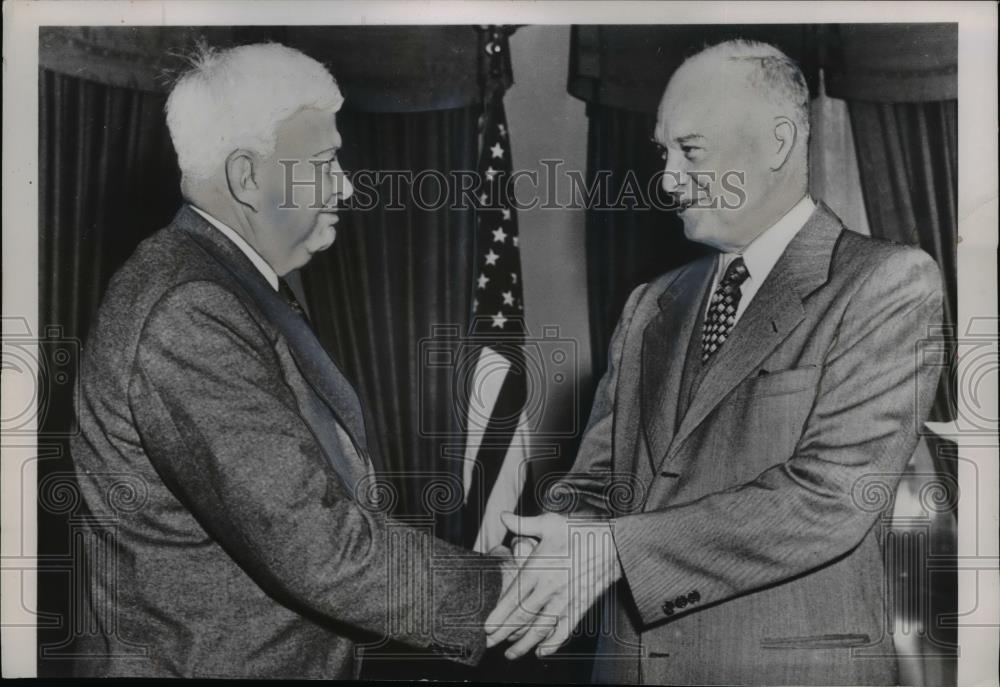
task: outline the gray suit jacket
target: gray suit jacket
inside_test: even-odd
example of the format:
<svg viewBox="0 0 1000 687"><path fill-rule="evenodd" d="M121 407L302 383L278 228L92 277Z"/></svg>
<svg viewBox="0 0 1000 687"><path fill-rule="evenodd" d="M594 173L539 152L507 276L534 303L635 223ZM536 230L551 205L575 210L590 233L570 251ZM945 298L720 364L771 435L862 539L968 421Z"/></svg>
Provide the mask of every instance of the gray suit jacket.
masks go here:
<svg viewBox="0 0 1000 687"><path fill-rule="evenodd" d="M706 257L636 289L625 307L610 348L609 361L575 465L552 505L615 516L614 539L625 576L605 604L604 628L595 673L599 681L674 684L890 684L896 681L896 665L887 617L879 515L895 487L916 444L933 397L940 368L918 355L917 345L940 320L942 297L938 267L924 252L852 234L821 204L781 257L719 352L678 423L678 395L689 340L715 269L715 257Z"/></svg>
<svg viewBox="0 0 1000 687"><path fill-rule="evenodd" d="M186 206L169 226L144 242L111 282L86 345L80 371L79 432L71 447L88 513L81 541L89 566L88 620L77 646L79 675L316 677L347 678L357 675L356 643L389 638L475 664L486 647L482 623L498 597L500 577L496 559L476 556L434 538L429 531L390 520L366 494L376 494L361 407L355 392L302 319L292 311L235 245Z"/></svg>

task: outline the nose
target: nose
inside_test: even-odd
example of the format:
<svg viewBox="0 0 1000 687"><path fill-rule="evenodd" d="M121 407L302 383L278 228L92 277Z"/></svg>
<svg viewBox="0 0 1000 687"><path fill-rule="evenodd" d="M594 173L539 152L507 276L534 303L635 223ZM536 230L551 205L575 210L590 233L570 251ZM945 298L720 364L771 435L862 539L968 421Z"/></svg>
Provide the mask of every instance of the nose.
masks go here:
<svg viewBox="0 0 1000 687"><path fill-rule="evenodd" d="M666 161L664 167L661 185L664 191L670 193L676 193L681 186L682 178L682 172L678 167L675 155L672 151L668 151Z"/></svg>
<svg viewBox="0 0 1000 687"><path fill-rule="evenodd" d="M679 179L679 175L673 170L665 169L661 182L661 185L664 191L668 193L675 193L680 186Z"/></svg>
<svg viewBox="0 0 1000 687"><path fill-rule="evenodd" d="M347 174L337 161L331 167L333 194L341 200L345 200L349 198L353 195L354 188L349 179Z"/></svg>

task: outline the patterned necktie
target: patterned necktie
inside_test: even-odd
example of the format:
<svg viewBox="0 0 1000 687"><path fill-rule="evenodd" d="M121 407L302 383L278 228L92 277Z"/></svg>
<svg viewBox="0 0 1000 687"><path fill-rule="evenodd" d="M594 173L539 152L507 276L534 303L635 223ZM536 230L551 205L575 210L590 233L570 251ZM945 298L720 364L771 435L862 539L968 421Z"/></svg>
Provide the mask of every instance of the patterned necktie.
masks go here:
<svg viewBox="0 0 1000 687"><path fill-rule="evenodd" d="M306 312L296 297L292 289L284 279L279 278L279 293L292 310L301 317L307 324L312 325Z"/></svg>
<svg viewBox="0 0 1000 687"><path fill-rule="evenodd" d="M738 257L730 263L713 295L709 309L704 322L702 337L702 363L707 362L726 340L736 321L736 315L741 297L741 284L750 276L742 257Z"/></svg>

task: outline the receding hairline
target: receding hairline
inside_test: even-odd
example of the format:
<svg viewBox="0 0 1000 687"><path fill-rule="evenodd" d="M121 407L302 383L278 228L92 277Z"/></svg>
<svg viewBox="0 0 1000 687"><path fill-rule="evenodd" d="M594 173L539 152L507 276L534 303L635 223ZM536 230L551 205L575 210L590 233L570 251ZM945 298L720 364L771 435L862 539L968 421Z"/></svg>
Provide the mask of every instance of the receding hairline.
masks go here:
<svg viewBox="0 0 1000 687"><path fill-rule="evenodd" d="M808 92L803 74L795 61L777 47L771 44L743 39L734 39L709 46L690 56L675 70L663 92L657 110L658 123L663 114L668 95L673 87L691 77L695 70L714 67L722 68L725 79L732 79L731 83L743 88L760 102L773 107L777 106L790 108L790 114L808 129ZM793 76L795 83L786 78L784 87L757 83L756 78L760 75L767 77L775 73L767 71L766 60L774 60L783 64L778 73L785 77ZM805 96L800 101L799 95Z"/></svg>

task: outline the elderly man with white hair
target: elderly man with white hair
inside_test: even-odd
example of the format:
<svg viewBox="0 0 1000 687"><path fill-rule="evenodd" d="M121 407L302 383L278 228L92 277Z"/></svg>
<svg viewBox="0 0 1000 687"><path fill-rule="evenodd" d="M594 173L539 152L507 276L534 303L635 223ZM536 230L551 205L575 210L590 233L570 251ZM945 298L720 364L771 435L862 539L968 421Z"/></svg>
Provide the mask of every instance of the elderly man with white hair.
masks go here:
<svg viewBox="0 0 1000 687"><path fill-rule="evenodd" d="M942 298L939 269L921 250L869 239L846 229L830 209L808 196L808 90L798 66L773 45L736 40L711 47L687 60L672 76L660 103L655 132L665 162L662 187L675 195L687 237L713 247L717 252L638 287L627 302L610 345L608 370L601 382L572 472L551 492L553 512L532 519L504 515L512 531L541 540L489 620L491 645L511 639L507 654L551 653L565 640L590 606L609 588L594 670L597 681L660 684L895 684L898 679L885 583L879 504L871 504L869 493L894 490L917 443L919 430L929 411L941 366L918 345L941 320Z"/></svg>
<svg viewBox="0 0 1000 687"><path fill-rule="evenodd" d="M105 676L264 677L357 678L360 644L392 639L467 663L477 663L485 648L484 618L497 599L509 558L473 555L387 517L364 494L374 490L374 473L359 399L347 379L322 349L283 277L334 243L340 203L353 192L336 156L342 143L334 119L343 99L332 76L317 62L281 44L262 44L202 53L173 89L167 103L167 121L179 160L185 204L171 224L143 242L111 281L86 345L80 373L79 430L71 448L89 515L84 539L89 568L88 632L78 640L76 674ZM120 499L125 484L133 499Z"/></svg>

